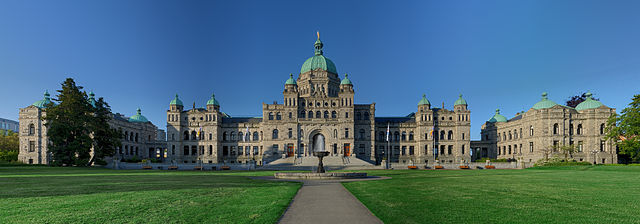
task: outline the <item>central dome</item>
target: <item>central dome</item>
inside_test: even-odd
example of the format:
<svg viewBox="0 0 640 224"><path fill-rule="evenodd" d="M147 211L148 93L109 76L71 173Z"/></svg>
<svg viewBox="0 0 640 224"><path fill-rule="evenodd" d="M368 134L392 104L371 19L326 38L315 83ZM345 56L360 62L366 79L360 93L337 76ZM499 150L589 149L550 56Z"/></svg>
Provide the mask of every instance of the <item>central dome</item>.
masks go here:
<svg viewBox="0 0 640 224"><path fill-rule="evenodd" d="M313 70L320 68L320 69L325 70L332 73L337 74L337 70L335 65L331 60L326 57L322 55L316 55L312 57L311 57L305 61L301 68L301 69L300 73L304 73Z"/></svg>
<svg viewBox="0 0 640 224"><path fill-rule="evenodd" d="M302 66L300 73L303 73L317 69L321 69L338 75L335 64L329 59L323 56L323 50L322 52L323 44L321 41L319 36L319 32L317 32L318 38L314 44L315 51L315 55L306 60Z"/></svg>

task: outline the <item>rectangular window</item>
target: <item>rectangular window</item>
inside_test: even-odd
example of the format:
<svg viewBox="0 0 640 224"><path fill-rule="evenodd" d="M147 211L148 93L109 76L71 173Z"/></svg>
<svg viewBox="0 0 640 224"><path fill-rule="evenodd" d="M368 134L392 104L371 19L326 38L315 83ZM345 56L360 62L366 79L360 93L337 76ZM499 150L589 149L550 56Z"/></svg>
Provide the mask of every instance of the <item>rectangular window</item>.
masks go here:
<svg viewBox="0 0 640 224"><path fill-rule="evenodd" d="M345 138L347 138L348 140L349 136L349 129L347 128L345 128Z"/></svg>
<svg viewBox="0 0 640 224"><path fill-rule="evenodd" d="M35 141L29 141L28 151L30 152L34 152L35 150Z"/></svg>
<svg viewBox="0 0 640 224"><path fill-rule="evenodd" d="M258 151L258 146L254 146L253 149L253 153L254 155L258 155L259 154Z"/></svg>
<svg viewBox="0 0 640 224"><path fill-rule="evenodd" d="M406 146L402 146L401 155L406 155Z"/></svg>
<svg viewBox="0 0 640 224"><path fill-rule="evenodd" d="M605 141L601 140L600 143L600 152L604 152L605 148Z"/></svg>
<svg viewBox="0 0 640 224"><path fill-rule="evenodd" d="M582 152L583 150L583 141L578 141L578 147L577 148L578 152Z"/></svg>
<svg viewBox="0 0 640 224"><path fill-rule="evenodd" d="M292 130L292 128L289 128L288 131L288 137L291 138L293 137Z"/></svg>
<svg viewBox="0 0 640 224"><path fill-rule="evenodd" d="M238 155L243 155L243 146L238 146Z"/></svg>
<svg viewBox="0 0 640 224"><path fill-rule="evenodd" d="M236 155L235 146L231 146L230 149L230 154L231 156L235 156Z"/></svg>
<svg viewBox="0 0 640 224"><path fill-rule="evenodd" d="M532 142L530 142L529 146L530 144L530 151L531 153L534 152L534 143Z"/></svg>
<svg viewBox="0 0 640 224"><path fill-rule="evenodd" d="M191 155L197 155L197 146L192 146L191 149Z"/></svg>
<svg viewBox="0 0 640 224"><path fill-rule="evenodd" d="M461 150L461 154L464 155L465 153L465 145L462 145Z"/></svg>
<svg viewBox="0 0 640 224"><path fill-rule="evenodd" d="M448 155L452 154L452 150L453 146L451 145L448 146L447 154L450 154Z"/></svg>
<svg viewBox="0 0 640 224"><path fill-rule="evenodd" d="M272 147L273 152L276 153L278 152L278 145L277 144L273 144Z"/></svg>
<svg viewBox="0 0 640 224"><path fill-rule="evenodd" d="M184 146L184 155L189 155L189 147L188 146Z"/></svg>
<svg viewBox="0 0 640 224"><path fill-rule="evenodd" d="M414 155L415 151L414 153L414 146L410 146L409 149L409 155Z"/></svg>

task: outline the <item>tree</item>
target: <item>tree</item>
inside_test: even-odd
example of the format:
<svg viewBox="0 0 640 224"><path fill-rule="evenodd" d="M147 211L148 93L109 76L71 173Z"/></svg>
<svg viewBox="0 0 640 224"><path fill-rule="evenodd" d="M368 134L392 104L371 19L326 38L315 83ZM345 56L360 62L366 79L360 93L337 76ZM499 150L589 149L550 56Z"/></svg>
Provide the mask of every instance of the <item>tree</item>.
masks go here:
<svg viewBox="0 0 640 224"><path fill-rule="evenodd" d="M574 108L579 104L584 101L586 100L586 93L582 93L581 95L576 95L569 98L570 99L566 101L566 106L568 106ZM593 99L597 101L600 99L594 98Z"/></svg>
<svg viewBox="0 0 640 224"><path fill-rule="evenodd" d="M562 152L565 156L565 162L568 162L568 159L573 157L573 152L574 154L577 150L577 147L573 145L555 145L551 147L556 151Z"/></svg>
<svg viewBox="0 0 640 224"><path fill-rule="evenodd" d="M18 134L10 130L0 130L0 161L4 161L8 162L13 161L17 161L19 152L19 139Z"/></svg>
<svg viewBox="0 0 640 224"><path fill-rule="evenodd" d="M105 157L115 155L116 147L120 147L121 143L120 139L123 134L119 131L110 127L108 123L111 118L111 109L101 96L96 102L94 107L92 108L93 118L89 124L91 130L93 135L93 146L94 154L87 164L87 166L91 166L95 162L101 160Z"/></svg>
<svg viewBox="0 0 640 224"><path fill-rule="evenodd" d="M609 118L605 129L606 131L606 139L609 140L615 141L619 149L619 154L627 156L633 161L640 161L640 94L633 97L629 106L621 111L620 115L614 114Z"/></svg>

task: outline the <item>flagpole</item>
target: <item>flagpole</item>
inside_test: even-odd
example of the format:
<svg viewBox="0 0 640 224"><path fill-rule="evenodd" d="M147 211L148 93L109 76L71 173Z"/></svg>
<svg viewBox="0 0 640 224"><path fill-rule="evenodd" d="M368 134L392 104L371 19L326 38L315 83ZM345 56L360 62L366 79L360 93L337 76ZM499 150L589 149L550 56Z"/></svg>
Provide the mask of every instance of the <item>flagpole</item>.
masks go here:
<svg viewBox="0 0 640 224"><path fill-rule="evenodd" d="M390 151L390 135L389 124L388 122L387 134L386 138L387 142L387 147L386 151L387 157L386 169L390 169L390 158L391 160Z"/></svg>

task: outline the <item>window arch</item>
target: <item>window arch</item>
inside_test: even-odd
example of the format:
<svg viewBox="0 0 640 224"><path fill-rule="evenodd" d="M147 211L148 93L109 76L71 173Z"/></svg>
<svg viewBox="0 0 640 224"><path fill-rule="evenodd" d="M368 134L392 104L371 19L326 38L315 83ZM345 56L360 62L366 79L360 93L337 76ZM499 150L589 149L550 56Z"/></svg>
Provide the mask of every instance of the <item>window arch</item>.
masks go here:
<svg viewBox="0 0 640 224"><path fill-rule="evenodd" d="M282 118L281 117L281 113L279 112L277 112L276 116L276 120L281 120Z"/></svg>
<svg viewBox="0 0 640 224"><path fill-rule="evenodd" d="M292 112L289 112L288 117L290 120L292 117Z"/></svg>
<svg viewBox="0 0 640 224"><path fill-rule="evenodd" d="M328 111L324 111L324 118L329 118L329 112Z"/></svg>
<svg viewBox="0 0 640 224"><path fill-rule="evenodd" d="M450 140L454 139L453 138L453 131L450 130L447 135L447 139Z"/></svg>
<svg viewBox="0 0 640 224"><path fill-rule="evenodd" d="M34 124L30 124L29 127L29 128L28 132L30 136L34 135L35 133L35 126Z"/></svg>
<svg viewBox="0 0 640 224"><path fill-rule="evenodd" d="M184 138L183 136L184 140L189 140L189 132L188 131L184 131Z"/></svg>
<svg viewBox="0 0 640 224"><path fill-rule="evenodd" d="M559 131L559 127L558 123L555 123L553 126L553 134L556 135L557 135Z"/></svg>
<svg viewBox="0 0 640 224"><path fill-rule="evenodd" d="M576 132L577 135L582 135L583 134L582 131L582 124L578 124L578 126Z"/></svg>
<svg viewBox="0 0 640 224"><path fill-rule="evenodd" d="M238 132L238 139L239 141L243 140L243 132L239 131L241 132Z"/></svg>
<svg viewBox="0 0 640 224"><path fill-rule="evenodd" d="M445 136L446 135L444 130L440 131L440 139L443 140L444 140Z"/></svg>
<svg viewBox="0 0 640 224"><path fill-rule="evenodd" d="M573 124L569 124L569 135L573 135L574 133L573 128L574 130Z"/></svg>
<svg viewBox="0 0 640 224"><path fill-rule="evenodd" d="M394 140L397 142L401 141L400 140L400 134L397 130L395 133L394 131Z"/></svg>
<svg viewBox="0 0 640 224"><path fill-rule="evenodd" d="M407 138L406 133L406 131L403 131L401 135L401 139L402 141L406 141L406 136Z"/></svg>
<svg viewBox="0 0 640 224"><path fill-rule="evenodd" d="M316 111L316 118L321 118L321 116L322 118L321 111Z"/></svg>
<svg viewBox="0 0 640 224"><path fill-rule="evenodd" d="M253 141L259 141L259 136L258 132L253 132Z"/></svg>
<svg viewBox="0 0 640 224"><path fill-rule="evenodd" d="M512 134L510 130L508 133L508 139L511 140L512 140Z"/></svg>
<svg viewBox="0 0 640 224"><path fill-rule="evenodd" d="M268 120L273 120L274 116L273 118L273 114L274 113L270 112L268 114Z"/></svg>
<svg viewBox="0 0 640 224"><path fill-rule="evenodd" d="M229 137L227 132L223 132L223 141L225 141L229 140Z"/></svg>
<svg viewBox="0 0 640 224"><path fill-rule="evenodd" d="M308 118L313 118L313 114L314 116L313 111L309 111L308 114Z"/></svg>
<svg viewBox="0 0 640 224"><path fill-rule="evenodd" d="M356 116L355 119L356 120L361 120L361 114L362 113L358 112L354 115Z"/></svg>
<svg viewBox="0 0 640 224"><path fill-rule="evenodd" d="M276 129L274 129L272 133L272 139L278 139L278 130Z"/></svg>
<svg viewBox="0 0 640 224"><path fill-rule="evenodd" d="M514 139L517 139L518 138L518 134L517 130L514 130Z"/></svg>
<svg viewBox="0 0 640 224"><path fill-rule="evenodd" d="M407 140L412 141L414 140L414 132L412 131L410 132L409 133L409 139Z"/></svg>
<svg viewBox="0 0 640 224"><path fill-rule="evenodd" d="M337 139L338 137L337 129L334 129L334 132L333 137Z"/></svg>
<svg viewBox="0 0 640 224"><path fill-rule="evenodd" d="M300 114L300 118L305 118L306 116L306 111L304 110L302 110Z"/></svg>
<svg viewBox="0 0 640 224"><path fill-rule="evenodd" d="M192 131L191 134L191 140L196 140L197 139L196 136L196 131Z"/></svg>
<svg viewBox="0 0 640 224"><path fill-rule="evenodd" d="M600 133L601 135L605 134L605 125L603 122L600 126Z"/></svg>
<svg viewBox="0 0 640 224"><path fill-rule="evenodd" d="M365 140L366 139L365 134L365 130L364 129L360 129L359 131L360 135L360 139L363 140Z"/></svg>
<svg viewBox="0 0 640 224"><path fill-rule="evenodd" d="M209 133L209 140L212 140L212 133Z"/></svg>
<svg viewBox="0 0 640 224"><path fill-rule="evenodd" d="M231 141L235 141L236 139L236 133L235 132L231 132L230 135L230 139Z"/></svg>
<svg viewBox="0 0 640 224"><path fill-rule="evenodd" d="M337 112L336 111L332 111L331 114L331 118L337 118Z"/></svg>
<svg viewBox="0 0 640 224"><path fill-rule="evenodd" d="M534 127L532 126L530 126L530 136L533 136L534 134Z"/></svg>

